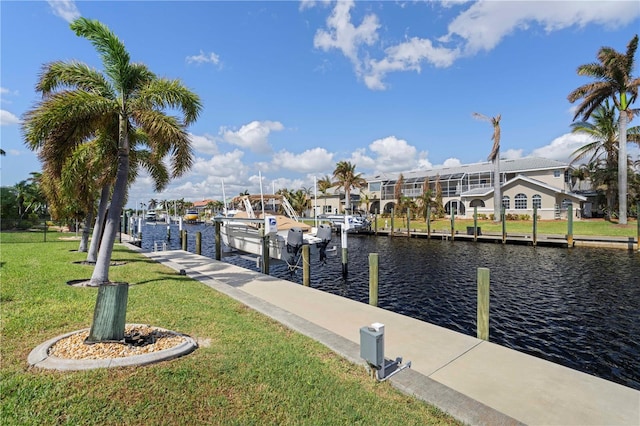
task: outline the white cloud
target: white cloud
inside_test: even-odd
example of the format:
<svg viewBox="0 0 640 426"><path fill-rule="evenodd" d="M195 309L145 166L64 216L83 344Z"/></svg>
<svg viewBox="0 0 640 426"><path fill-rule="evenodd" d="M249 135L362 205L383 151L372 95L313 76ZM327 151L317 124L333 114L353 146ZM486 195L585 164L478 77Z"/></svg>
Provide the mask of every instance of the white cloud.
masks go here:
<svg viewBox="0 0 640 426"><path fill-rule="evenodd" d="M18 117L11 113L5 110L0 110L0 125L4 126L7 125L13 125L18 124L20 123L20 119Z"/></svg>
<svg viewBox="0 0 640 426"><path fill-rule="evenodd" d="M221 64L219 55L213 52L206 54L201 50L199 55L187 56L185 61L190 64L191 63L201 64L206 63L211 63L220 66Z"/></svg>
<svg viewBox="0 0 640 426"><path fill-rule="evenodd" d="M523 149L509 149L505 151L500 151L500 155L501 159L510 159L508 160L514 159L518 159L523 157Z"/></svg>
<svg viewBox="0 0 640 426"><path fill-rule="evenodd" d="M385 48L383 57L374 59L374 52L364 50L379 39L378 31L381 27L377 15L368 13L358 27L351 22L351 10L358 4L351 1L338 1L326 21L326 29L318 29L314 39L314 47L327 51L337 49L352 62L357 77L362 78L367 87L373 90L383 90L387 88L384 80L389 73L408 71L420 72L423 62L436 67L449 67L460 57L474 55L481 51L489 51L495 48L503 39L516 31L526 29L536 24L548 33L575 26L579 27L594 24L612 28L627 25L640 15L640 9L635 1L612 1L602 2L576 1L554 2L551 8L549 2L488 1L468 2L469 6L449 23L447 34L434 39L410 37L405 41ZM462 2L450 1L438 4L445 8Z"/></svg>
<svg viewBox="0 0 640 426"><path fill-rule="evenodd" d="M420 158L424 158L424 154L420 155L415 147L408 144L405 140L396 138L395 136L390 136L385 138L376 140L369 145L369 149L376 155L375 162L376 170L382 172L400 172L414 169L418 167Z"/></svg>
<svg viewBox="0 0 640 426"><path fill-rule="evenodd" d="M550 144L536 149L532 151L531 156L551 159L569 163L571 160L571 154L577 149L592 141L589 135L576 133L567 133L553 140Z"/></svg>
<svg viewBox="0 0 640 426"><path fill-rule="evenodd" d="M230 181L246 174L248 167L242 161L244 154L241 150L235 149L234 151L212 156L210 159L196 158L191 172L199 176L210 176L220 178L229 179Z"/></svg>
<svg viewBox="0 0 640 426"><path fill-rule="evenodd" d="M52 9L54 14L55 15L62 18L70 23L81 16L81 15L75 4L74 0L48 0L48 3Z"/></svg>
<svg viewBox="0 0 640 426"><path fill-rule="evenodd" d="M284 150L275 154L273 158L273 164L277 169L282 168L301 173L309 173L320 172L334 166L333 155L323 148L316 148L307 150L300 154L294 154Z"/></svg>
<svg viewBox="0 0 640 426"><path fill-rule="evenodd" d="M457 167L462 165L461 161L459 159L451 157L447 159L443 162L442 167Z"/></svg>
<svg viewBox="0 0 640 426"><path fill-rule="evenodd" d="M280 122L266 121L253 121L244 125L237 131L229 130L225 127L220 127L220 133L225 141L243 148L247 148L254 152L264 154L270 153L272 149L268 141L268 137L272 131L280 131L285 128Z"/></svg>
<svg viewBox="0 0 640 426"><path fill-rule="evenodd" d="M450 32L440 40L450 40L457 37L463 38L466 54L471 55L483 50L490 51L505 37L517 30L525 29L534 24L540 25L548 33L574 26L583 27L589 24L597 24L609 27L624 26L640 15L640 9L636 2L617 1L597 2L554 2L552 8L548 2L503 2L487 1L474 3L451 22L448 28Z"/></svg>
<svg viewBox="0 0 640 426"><path fill-rule="evenodd" d="M217 154L219 151L217 147L216 143L213 137L207 134L203 135L199 135L189 134L190 139L193 147L195 151L207 154Z"/></svg>
<svg viewBox="0 0 640 426"><path fill-rule="evenodd" d="M351 60L355 67L358 75L361 71L362 64L358 52L361 46L366 45L372 45L378 38L377 30L380 26L377 16L373 14L369 14L364 17L360 25L356 26L351 23L351 16L350 11L356 4L352 1L338 1L335 6L331 14L326 21L328 30L318 29L314 38L314 47L327 51L335 48L341 51L345 56Z"/></svg>

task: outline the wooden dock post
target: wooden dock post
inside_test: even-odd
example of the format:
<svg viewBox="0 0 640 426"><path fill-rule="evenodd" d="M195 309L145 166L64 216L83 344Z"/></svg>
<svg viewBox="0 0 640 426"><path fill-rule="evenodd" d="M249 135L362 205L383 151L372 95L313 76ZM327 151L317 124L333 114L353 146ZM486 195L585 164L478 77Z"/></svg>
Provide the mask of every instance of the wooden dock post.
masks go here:
<svg viewBox="0 0 640 426"><path fill-rule="evenodd" d="M377 214L377 209L376 212L374 215L374 233L377 237L378 233L378 226L377 219L378 221Z"/></svg>
<svg viewBox="0 0 640 426"><path fill-rule="evenodd" d="M378 306L378 290L379 274L378 253L370 253L369 256L369 304L373 306Z"/></svg>
<svg viewBox="0 0 640 426"><path fill-rule="evenodd" d="M573 205L569 204L567 207L568 222L567 223L567 239L568 247L573 247Z"/></svg>
<svg viewBox="0 0 640 426"><path fill-rule="evenodd" d="M310 250L309 245L303 245L302 249L303 271L303 285L309 288L310 284Z"/></svg>
<svg viewBox="0 0 640 426"><path fill-rule="evenodd" d="M195 251L197 255L201 255L201 232L196 232L196 242L195 240L196 247Z"/></svg>
<svg viewBox="0 0 640 426"><path fill-rule="evenodd" d="M170 225L167 225L167 230L166 237L167 241L170 241L171 237L171 232Z"/></svg>
<svg viewBox="0 0 640 426"><path fill-rule="evenodd" d="M430 239L431 237L431 205L428 205L427 208L427 238Z"/></svg>
<svg viewBox="0 0 640 426"><path fill-rule="evenodd" d="M409 237L411 236L410 225L410 220L411 212L410 208L407 208L407 236Z"/></svg>
<svg viewBox="0 0 640 426"><path fill-rule="evenodd" d="M187 242L188 234L187 230L182 230L182 236L181 241L182 249L183 251L187 251Z"/></svg>
<svg viewBox="0 0 640 426"><path fill-rule="evenodd" d="M640 202L638 202L637 205L636 215L637 223L637 236L636 240L638 249L639 252L640 250Z"/></svg>
<svg viewBox="0 0 640 426"><path fill-rule="evenodd" d="M216 220L215 223L215 259L219 261L221 260L221 222Z"/></svg>
<svg viewBox="0 0 640 426"><path fill-rule="evenodd" d="M477 338L487 341L489 340L489 312L490 298L489 294L490 286L490 270L487 268L478 268L477 271Z"/></svg>
<svg viewBox="0 0 640 426"><path fill-rule="evenodd" d="M451 241L454 241L455 235L455 211L453 206L451 206L451 211L450 209L451 215Z"/></svg>
<svg viewBox="0 0 640 426"><path fill-rule="evenodd" d="M506 208L502 207L501 212L502 236L502 243L505 244L506 244L507 237L506 224L506 218L505 209Z"/></svg>
<svg viewBox="0 0 640 426"><path fill-rule="evenodd" d="M477 219L477 206L474 206L474 241L477 241L478 234Z"/></svg>
<svg viewBox="0 0 640 426"><path fill-rule="evenodd" d="M394 232L394 224L395 212L395 208L392 208L391 211L391 229L389 235L392 236L393 236Z"/></svg>
<svg viewBox="0 0 640 426"><path fill-rule="evenodd" d="M532 235L533 242L533 246L536 246L537 244L537 215L537 206L534 206L533 209L533 237Z"/></svg>

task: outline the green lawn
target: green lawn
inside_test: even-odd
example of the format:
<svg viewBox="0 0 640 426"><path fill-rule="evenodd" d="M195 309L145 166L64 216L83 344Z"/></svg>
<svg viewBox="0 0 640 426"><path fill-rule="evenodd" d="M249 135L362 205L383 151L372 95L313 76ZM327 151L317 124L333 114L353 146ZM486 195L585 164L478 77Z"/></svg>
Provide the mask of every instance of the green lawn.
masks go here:
<svg viewBox="0 0 640 426"><path fill-rule="evenodd" d="M74 372L54 372L28 368L27 355L37 345L60 334L90 326L97 289L70 287L65 282L90 277L91 267L73 262L84 260L85 254L76 251L79 242L59 240L71 234L49 233L46 242L26 242L36 233L1 233L0 238L1 360L0 385L2 397L0 415L3 425L94 424L161 424L192 425L205 423L246 425L279 424L335 425L340 424L391 425L458 424L455 420L435 408L395 390L390 384L372 381L362 366L351 364L322 345L293 331L198 282L117 245L112 258L127 263L111 268L110 280L130 282L127 323L145 323L185 333L206 343L186 357L150 366Z"/></svg>
<svg viewBox="0 0 640 426"><path fill-rule="evenodd" d="M638 228L637 221L631 218L626 226L600 219L578 220L573 220L573 235L638 237ZM568 224L566 220L539 220L537 224L538 234L551 234L566 235L568 231ZM527 221L506 221L506 227L507 233L524 234L532 234L533 220ZM477 221L479 227L485 232L502 233L502 224L487 219ZM473 219L454 219L455 229L461 233L466 233L466 227L472 227L474 223ZM431 222L431 230L449 230L451 226L450 219L439 219ZM410 221L410 228L419 231L426 231L426 221L422 219L415 219ZM394 229L400 228L406 230L407 226L406 218L396 217L394 221ZM391 227L391 218L378 218L378 226L381 230L387 222L387 227Z"/></svg>

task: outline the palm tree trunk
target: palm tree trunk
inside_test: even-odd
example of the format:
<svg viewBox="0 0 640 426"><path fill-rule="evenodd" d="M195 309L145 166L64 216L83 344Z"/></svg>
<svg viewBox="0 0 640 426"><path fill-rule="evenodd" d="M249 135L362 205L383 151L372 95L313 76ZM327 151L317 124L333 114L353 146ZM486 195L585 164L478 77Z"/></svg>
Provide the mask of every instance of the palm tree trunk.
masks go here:
<svg viewBox="0 0 640 426"><path fill-rule="evenodd" d="M121 340L124 335L127 301L128 285L119 285L114 287L109 281L108 275L113 248L119 227L120 214L126 197L129 166L129 154L128 123L126 117L120 115L119 136L118 165L115 184L107 217L105 228L96 263L91 280L92 285L98 284L100 288L97 297L94 313L94 317L89 338L94 342L98 341ZM122 109L126 109L123 101Z"/></svg>
<svg viewBox="0 0 640 426"><path fill-rule="evenodd" d="M87 249L90 231L92 220L93 222L93 208L91 208L86 216L83 230L78 251L81 252L87 252Z"/></svg>
<svg viewBox="0 0 640 426"><path fill-rule="evenodd" d="M102 189L98 208L98 212L88 253L86 262L95 263L97 262L97 255L102 237L109 198L110 190L110 186L106 183Z"/></svg>
<svg viewBox="0 0 640 426"><path fill-rule="evenodd" d="M501 214L502 200L500 180L500 158L499 151L494 161L494 222L501 222Z"/></svg>
<svg viewBox="0 0 640 426"><path fill-rule="evenodd" d="M623 225L627 225L627 146L627 111L620 111L619 122L619 143L618 166L618 180L619 202L619 224Z"/></svg>

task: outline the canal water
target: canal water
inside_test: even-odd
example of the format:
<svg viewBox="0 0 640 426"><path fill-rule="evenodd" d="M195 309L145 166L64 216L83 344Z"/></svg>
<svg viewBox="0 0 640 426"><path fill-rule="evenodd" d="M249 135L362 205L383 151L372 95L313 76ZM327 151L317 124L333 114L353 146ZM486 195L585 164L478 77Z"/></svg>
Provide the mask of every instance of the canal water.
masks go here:
<svg viewBox="0 0 640 426"><path fill-rule="evenodd" d="M316 258L311 260L311 286L315 288L368 304L368 253L379 253L379 307L472 336L476 335L477 267L490 268L490 341L497 344L640 390L640 253L623 250L580 248L574 249L434 240L350 235L348 241L348 277L342 277L340 237L335 235L329 246L338 249L323 263ZM188 233L187 251L195 252L195 232L202 232L202 255L215 258L214 226L184 225ZM167 225L144 225L142 243L144 249L153 250L154 242L166 241ZM302 270L291 274L285 264L271 264L270 275L298 283L302 283ZM241 256L224 254L222 260L249 269L259 271L255 261ZM180 249L178 225L171 225L171 237L168 249Z"/></svg>

